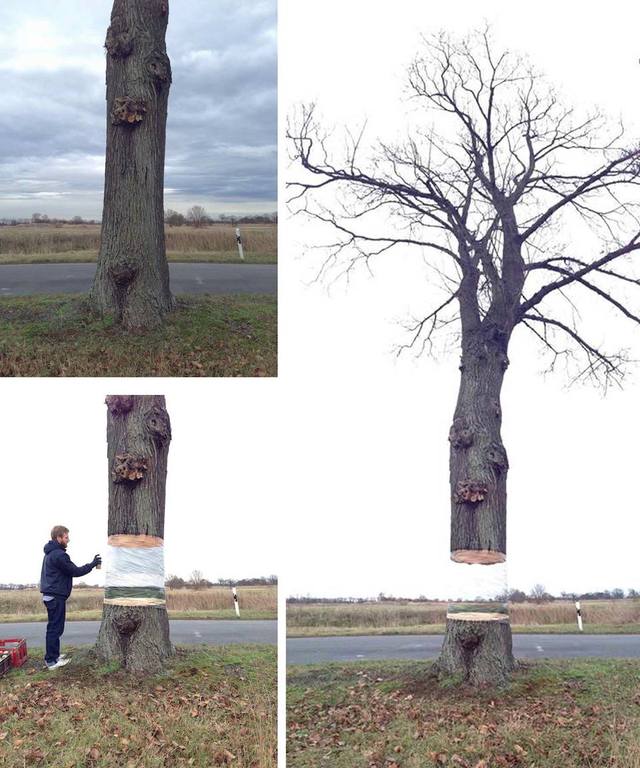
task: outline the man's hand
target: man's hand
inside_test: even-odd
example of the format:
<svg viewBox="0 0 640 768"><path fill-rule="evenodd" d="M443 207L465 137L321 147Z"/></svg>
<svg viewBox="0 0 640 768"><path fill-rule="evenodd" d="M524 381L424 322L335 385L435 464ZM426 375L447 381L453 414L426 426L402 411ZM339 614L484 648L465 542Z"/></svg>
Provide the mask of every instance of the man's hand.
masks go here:
<svg viewBox="0 0 640 768"><path fill-rule="evenodd" d="M94 568L98 567L98 569L101 565L102 561L100 554L96 554L92 562L92 564Z"/></svg>

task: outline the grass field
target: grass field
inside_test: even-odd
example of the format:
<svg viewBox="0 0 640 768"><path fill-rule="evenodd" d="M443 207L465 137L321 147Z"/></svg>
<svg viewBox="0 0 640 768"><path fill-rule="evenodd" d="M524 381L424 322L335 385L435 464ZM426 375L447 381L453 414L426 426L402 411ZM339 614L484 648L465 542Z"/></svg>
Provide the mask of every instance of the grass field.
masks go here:
<svg viewBox="0 0 640 768"><path fill-rule="evenodd" d="M336 768L480 768L640 768L640 663L634 660L584 660L538 663L521 667L507 688L474 690L432 677L430 663L402 662L359 663L290 668L287 687L287 765L291 768L316 768L322 764Z"/></svg>
<svg viewBox="0 0 640 768"><path fill-rule="evenodd" d="M67 262L95 262L100 244L100 225L64 225L60 227L23 225L12 227L0 227L0 264ZM167 252L170 261L228 262L240 262L234 226L221 224L201 228L183 227L167 227L165 231ZM245 262L250 263L277 263L277 225L260 225L241 226Z"/></svg>
<svg viewBox="0 0 640 768"><path fill-rule="evenodd" d="M185 589L167 589L167 607L170 618L192 618L196 619L213 618L235 618L231 589L222 587L213 587L199 590ZM34 589L26 590L0 590L0 622L42 621L47 619L39 590ZM241 619L275 619L277 615L277 586L261 586L259 587L237 587ZM103 590L95 588L79 589L75 588L67 603L67 620L94 620L102 617Z"/></svg>
<svg viewBox="0 0 640 768"><path fill-rule="evenodd" d="M389 601L364 603L288 603L287 608L287 635L294 636L378 634L434 634L443 632L446 614L446 603ZM548 631L557 632L577 632L575 605L569 601L555 601L551 603L519 603L510 605L510 617L513 630L524 632ZM640 632L640 601L630 599L618 600L582 601L581 606L585 632Z"/></svg>
<svg viewBox="0 0 640 768"><path fill-rule="evenodd" d="M236 768L276 768L276 650L268 646L231 646L178 651L164 676L152 677L137 676L100 666L89 651L76 652L71 663L59 672L42 671L42 663L34 661L0 679L0 765L9 768L32 766L54 766L58 768L150 768L192 766L203 768L228 764Z"/></svg>
<svg viewBox="0 0 640 768"><path fill-rule="evenodd" d="M0 301L0 376L230 376L275 376L277 372L277 304L275 296L247 295L230 297L220 296L180 297L176 308L161 329L145 333L128 333L109 321L94 317L84 296L59 296L4 298Z"/></svg>

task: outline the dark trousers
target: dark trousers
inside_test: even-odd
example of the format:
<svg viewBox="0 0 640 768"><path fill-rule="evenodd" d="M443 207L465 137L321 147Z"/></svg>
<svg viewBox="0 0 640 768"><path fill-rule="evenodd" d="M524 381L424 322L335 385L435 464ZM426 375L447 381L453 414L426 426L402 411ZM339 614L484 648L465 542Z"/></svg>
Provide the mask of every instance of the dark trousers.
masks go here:
<svg viewBox="0 0 640 768"><path fill-rule="evenodd" d="M66 600L61 597L54 597L54 600L44 601L48 615L48 621L46 631L46 647L45 662L48 664L55 663L60 655L60 638L64 631L66 608Z"/></svg>

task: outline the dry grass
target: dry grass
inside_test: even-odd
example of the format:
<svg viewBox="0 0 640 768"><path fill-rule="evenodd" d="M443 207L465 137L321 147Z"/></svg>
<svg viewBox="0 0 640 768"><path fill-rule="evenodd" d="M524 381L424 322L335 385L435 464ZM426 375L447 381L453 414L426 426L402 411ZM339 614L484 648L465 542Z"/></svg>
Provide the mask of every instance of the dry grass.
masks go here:
<svg viewBox="0 0 640 768"><path fill-rule="evenodd" d="M41 671L41 664L34 661L0 679L0 765L12 768L35 766L58 768L175 768L191 766L206 768L229 765L233 768L276 768L276 649L271 647L235 645L202 649L179 650L163 676L138 676L100 666L91 653L79 652L62 672Z"/></svg>
<svg viewBox="0 0 640 768"><path fill-rule="evenodd" d="M55 260L55 256L68 256L57 260L68 261L95 261L100 244L100 229L99 225L26 226L0 227L0 263L17 263ZM235 227L222 224L200 228L184 227L166 227L166 249L172 260L191 260L188 256L193 255L202 260L238 260ZM241 232L246 261L275 261L277 252L277 225L242 225Z"/></svg>
<svg viewBox="0 0 640 768"><path fill-rule="evenodd" d="M0 377L7 376L274 376L277 372L277 297L247 294L234 296L185 296L177 298L177 306L160 329L143 333L127 333L108 318L96 318L84 295L71 295L60 297L38 296L3 298L0 302Z"/></svg>
<svg viewBox="0 0 640 768"><path fill-rule="evenodd" d="M351 634L370 631L378 632L386 630L397 632L404 628L408 630L431 626L440 628L446 621L446 604L434 602L399 602L392 602L348 604L334 603L288 604L287 609L287 627L291 634L313 634L313 629L317 627L324 635L328 632ZM511 604L510 617L513 626L536 627L559 625L576 626L575 604L568 601L556 601L552 603L531 604ZM585 601L581 602L583 619L586 627L594 625L622 626L640 623L640 600Z"/></svg>
<svg viewBox="0 0 640 768"><path fill-rule="evenodd" d="M171 618L203 618L203 613L215 615L220 618L235 616L231 589L223 587L214 587L199 590L185 589L167 589L167 607ZM17 621L39 617L43 619L47 616L43 606L40 592L34 588L26 590L0 590L0 621ZM277 586L265 586L263 587L238 587L238 600L242 618L275 618L277 614ZM67 604L67 612L70 619L82 618L84 613L92 616L101 615L103 603L103 590L98 588L77 589L75 588Z"/></svg>
<svg viewBox="0 0 640 768"><path fill-rule="evenodd" d="M374 662L291 667L287 683L287 765L293 768L314 768L323 765L339 768L567 768L638 768L640 736L640 664L635 660L580 659L522 665L507 687L473 689L449 679L438 680L427 662Z"/></svg>

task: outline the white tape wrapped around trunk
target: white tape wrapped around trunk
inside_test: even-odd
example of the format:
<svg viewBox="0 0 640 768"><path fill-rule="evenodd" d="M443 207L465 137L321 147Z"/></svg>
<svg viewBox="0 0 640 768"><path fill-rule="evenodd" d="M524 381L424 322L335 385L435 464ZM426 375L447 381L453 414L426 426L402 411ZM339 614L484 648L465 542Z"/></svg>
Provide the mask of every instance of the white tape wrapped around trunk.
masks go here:
<svg viewBox="0 0 640 768"><path fill-rule="evenodd" d="M459 563L450 561L447 569L445 587L448 599L454 601L492 601L506 594L508 587L506 562L489 565Z"/></svg>
<svg viewBox="0 0 640 768"><path fill-rule="evenodd" d="M464 621L508 621L508 608L506 597L508 591L506 562L497 562L492 564L468 563L451 561L448 570L447 591L450 602L446 618Z"/></svg>
<svg viewBox="0 0 640 768"><path fill-rule="evenodd" d="M107 553L105 583L105 587L164 587L164 546L148 547L128 547L107 545Z"/></svg>

